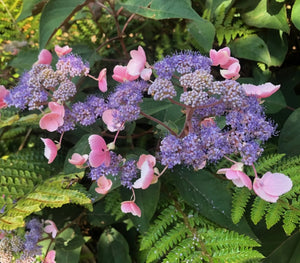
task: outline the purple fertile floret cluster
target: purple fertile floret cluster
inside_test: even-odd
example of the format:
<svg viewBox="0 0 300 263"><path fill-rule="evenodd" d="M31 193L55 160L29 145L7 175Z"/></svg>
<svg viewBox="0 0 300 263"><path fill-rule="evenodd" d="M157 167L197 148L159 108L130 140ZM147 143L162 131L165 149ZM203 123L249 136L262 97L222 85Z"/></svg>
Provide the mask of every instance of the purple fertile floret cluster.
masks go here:
<svg viewBox="0 0 300 263"><path fill-rule="evenodd" d="M26 229L27 227L28 231L25 235L24 249L24 253L22 256L26 257L32 255L41 255L41 246L36 245L40 239L41 239L43 231L43 226L41 222L38 219L34 218L35 219L31 219L26 225Z"/></svg>
<svg viewBox="0 0 300 263"><path fill-rule="evenodd" d="M35 64L30 71L23 74L18 85L10 90L10 94L5 99L5 101L9 107L12 106L23 110L27 108L30 110L38 109L42 110L44 106L48 103L49 99L53 97L57 101L65 102L71 98L76 94L77 90L76 86L71 80L72 77L87 75L89 71L89 65L76 55L70 54L69 55L60 57L56 65L56 70L53 70L50 65L40 64Z"/></svg>
<svg viewBox="0 0 300 263"><path fill-rule="evenodd" d="M153 95L154 100L160 100L169 96L160 94L170 94L170 87L178 86L177 90L181 89L180 98L180 102L185 111L186 117L186 122L182 132L176 136L172 133L162 139L159 154L162 164L171 168L178 164L192 165L195 170L202 169L208 163L214 163L218 161L226 155L235 154L240 155L241 161L247 165L251 165L256 161L263 151L261 144L268 140L272 135L275 135L276 126L272 122L267 120L259 100L255 97L246 95L241 85L235 80L214 81L213 75L210 72L210 60L196 53L188 53L176 54L172 57L167 57L154 65L158 77L149 88L148 93ZM169 85L164 85L165 81ZM179 79L180 86L177 84ZM170 98L176 95L173 94Z"/></svg>

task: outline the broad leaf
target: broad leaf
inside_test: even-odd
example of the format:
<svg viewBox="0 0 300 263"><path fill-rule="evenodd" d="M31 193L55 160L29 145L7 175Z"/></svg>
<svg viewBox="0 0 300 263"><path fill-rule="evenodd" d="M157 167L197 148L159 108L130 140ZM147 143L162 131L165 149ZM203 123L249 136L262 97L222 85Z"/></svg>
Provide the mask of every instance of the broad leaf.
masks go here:
<svg viewBox="0 0 300 263"><path fill-rule="evenodd" d="M45 3L45 1L41 0L23 0L22 11L20 15L17 20L17 22L18 22L24 19L40 12Z"/></svg>
<svg viewBox="0 0 300 263"><path fill-rule="evenodd" d="M141 107L141 111L149 115L152 115L159 112L169 108L173 106L173 104L166 101L155 101L151 98L144 98L142 104L140 105Z"/></svg>
<svg viewBox="0 0 300 263"><path fill-rule="evenodd" d="M246 234L252 237L256 238L249 226L244 218L237 224L234 224L231 219L231 194L226 183L217 178L212 174L204 170L196 171L190 170L186 168L180 167L175 169L170 176L171 176L172 181L185 201L190 205L197 209L200 213L212 221L223 227L225 227L243 234Z"/></svg>
<svg viewBox="0 0 300 263"><path fill-rule="evenodd" d="M97 257L97 262L102 263L110 262L111 263L128 263L132 262L130 257L129 254L129 248L128 244L126 240L116 229L112 228L104 231L100 237L99 241L97 245L98 250Z"/></svg>
<svg viewBox="0 0 300 263"><path fill-rule="evenodd" d="M271 63L270 52L269 54L268 48L266 44L259 36L255 35L250 35L245 37L234 40L229 46L234 56L251 60L258 61L262 62L268 65Z"/></svg>
<svg viewBox="0 0 300 263"><path fill-rule="evenodd" d="M85 1L86 0L63 0L65 1L57 0L50 0L46 5L42 13L40 21L39 36L39 43L40 49L44 48L51 37L59 28L64 22L71 18L72 15L81 8Z"/></svg>
<svg viewBox="0 0 300 263"><path fill-rule="evenodd" d="M281 91L279 89L276 93L269 97L265 99L263 100L265 100L264 104L266 111L267 114L272 114L280 111L281 109L286 108L287 105L284 97Z"/></svg>
<svg viewBox="0 0 300 263"><path fill-rule="evenodd" d="M215 34L215 30L214 26L208 21L206 20L202 20L200 21L193 21L189 23L187 28L192 37L195 41L199 49L203 49L207 54L212 47L212 46L214 39Z"/></svg>
<svg viewBox="0 0 300 263"><path fill-rule="evenodd" d="M281 30L288 33L289 31L289 27L284 3L279 3L273 0L270 1L266 0L259 1L253 1L253 4L259 3L250 11L242 14L242 18L245 23L251 26L254 26L260 28L270 28L274 29Z"/></svg>
<svg viewBox="0 0 300 263"><path fill-rule="evenodd" d="M279 142L279 152L281 153L285 153L289 155L295 155L300 154L300 120L300 108L298 108L289 116L284 125L280 133Z"/></svg>
<svg viewBox="0 0 300 263"><path fill-rule="evenodd" d="M300 29L300 0L296 0L293 6L292 10L291 19L293 23L297 28L299 31Z"/></svg>

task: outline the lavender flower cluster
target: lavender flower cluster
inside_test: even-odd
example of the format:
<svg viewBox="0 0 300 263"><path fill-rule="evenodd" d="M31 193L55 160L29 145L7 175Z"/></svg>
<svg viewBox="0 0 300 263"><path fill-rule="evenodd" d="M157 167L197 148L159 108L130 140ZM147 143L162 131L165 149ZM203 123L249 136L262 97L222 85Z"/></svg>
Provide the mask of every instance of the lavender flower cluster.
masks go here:
<svg viewBox="0 0 300 263"><path fill-rule="evenodd" d="M29 110L38 109L42 109L47 104L49 97L51 97L62 102L66 101L75 95L77 91L75 85L71 80L73 77L87 75L89 71L89 67L88 63L82 61L82 59L78 56L70 53L59 58L56 67L55 72L49 64L34 64L32 68L29 72L24 73L18 85L10 90L10 94L4 99L8 106L14 106L23 110L27 107Z"/></svg>
<svg viewBox="0 0 300 263"><path fill-rule="evenodd" d="M180 93L178 104L184 108L186 113L186 123L183 129L183 132L178 135L170 134L162 139L159 154L162 164L171 168L179 164L191 165L195 169L201 169L209 162L213 163L224 157L224 155L237 154L241 156L243 163L250 165L257 160L263 150L261 144L268 140L271 136L275 134L276 127L273 122L266 119L263 108L256 97L246 95L241 85L235 80L214 81L214 77L211 73L211 63L209 58L203 56L198 53L185 52L167 57L155 64L154 68L158 77L150 86L147 93L152 95L154 100L172 99ZM217 119L222 117L225 119L225 125L219 127Z"/></svg>

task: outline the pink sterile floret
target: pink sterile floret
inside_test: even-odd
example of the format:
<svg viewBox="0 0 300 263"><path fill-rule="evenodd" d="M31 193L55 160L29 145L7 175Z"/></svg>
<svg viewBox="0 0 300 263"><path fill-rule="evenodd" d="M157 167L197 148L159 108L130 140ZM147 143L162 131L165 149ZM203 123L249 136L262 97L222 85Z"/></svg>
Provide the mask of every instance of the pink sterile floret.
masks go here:
<svg viewBox="0 0 300 263"><path fill-rule="evenodd" d="M222 68L226 68L223 66L226 65L228 62L230 58L230 48L229 50L228 46L217 51L213 49L211 49L209 54L212 61L212 66L216 66L220 65Z"/></svg>
<svg viewBox="0 0 300 263"><path fill-rule="evenodd" d="M49 224L48 225L44 227L44 232L45 232L52 235L52 238L55 238L57 234L58 230L55 223L51 220L47 220L46 219L45 224Z"/></svg>
<svg viewBox="0 0 300 263"><path fill-rule="evenodd" d="M126 81L131 81L135 80L140 76L133 76L128 73L127 68L126 66L116 65L114 68L112 78L116 81L122 83Z"/></svg>
<svg viewBox="0 0 300 263"><path fill-rule="evenodd" d="M138 162L137 161L137 166L141 171L141 177L133 184L133 188L140 188L144 189L148 188L155 178L153 166L154 167L156 163L156 161L155 157L151 155L147 155L143 154L144 155L141 155Z"/></svg>
<svg viewBox="0 0 300 263"><path fill-rule="evenodd" d="M50 132L52 132L58 129L58 127L62 126L64 122L64 117L65 111L64 106L59 104L55 102L49 102L49 104L48 105L51 111L51 112L44 115L40 120L39 124L41 129L45 129L49 131Z"/></svg>
<svg viewBox="0 0 300 263"><path fill-rule="evenodd" d="M89 155L89 162L92 167L98 167L102 164L104 163L107 168L110 164L110 159L111 161L110 153L108 149L105 141L101 136L97 135L91 135L88 140L90 145L91 151Z"/></svg>
<svg viewBox="0 0 300 263"><path fill-rule="evenodd" d="M228 68L229 69L226 69L220 70L220 74L226 79L236 79L240 76L239 73L240 69L240 65L239 62L235 62L231 64Z"/></svg>
<svg viewBox="0 0 300 263"><path fill-rule="evenodd" d="M217 174L225 174L226 178L233 181L232 182L238 187L241 187L246 186L250 191L252 188L252 183L250 179L243 171L243 163L236 163L229 168L224 168L217 171Z"/></svg>
<svg viewBox="0 0 300 263"><path fill-rule="evenodd" d="M266 98L270 96L276 92L280 87L280 85L273 85L272 83L268 82L267 83L260 85L257 86L252 84L242 84L242 88L243 88L247 96L254 96L258 98Z"/></svg>
<svg viewBox="0 0 300 263"><path fill-rule="evenodd" d="M52 163L54 160L56 158L58 149L56 144L50 139L46 138L41 138L41 139L44 143L45 144L44 155L48 160L48 164Z"/></svg>
<svg viewBox="0 0 300 263"><path fill-rule="evenodd" d="M138 48L138 50L134 50L130 51L131 58L132 58L129 62L127 66L127 70L130 75L135 76L139 76L144 68L146 63L146 56L144 50L140 45Z"/></svg>
<svg viewBox="0 0 300 263"><path fill-rule="evenodd" d="M148 68L145 68L141 71L140 76L141 78L146 81L150 80L150 78L152 74L152 69Z"/></svg>
<svg viewBox="0 0 300 263"><path fill-rule="evenodd" d="M131 213L135 216L141 217L141 212L140 208L136 205L134 201L125 201L121 203L121 209L123 213Z"/></svg>
<svg viewBox="0 0 300 263"><path fill-rule="evenodd" d="M0 85L0 109L3 108L4 108L8 105L4 102L5 97L9 94L9 90L8 90L2 85Z"/></svg>
<svg viewBox="0 0 300 263"><path fill-rule="evenodd" d="M105 68L101 70L98 77L98 86L100 91L105 92L107 91L107 75L106 77L107 69Z"/></svg>
<svg viewBox="0 0 300 263"><path fill-rule="evenodd" d="M254 192L261 198L265 201L274 203L278 200L279 196L290 191L293 185L291 179L287 176L283 174L279 173L275 173L267 172L261 177L263 178L258 178L258 177L254 179L253 188Z"/></svg>
<svg viewBox="0 0 300 263"><path fill-rule="evenodd" d="M118 110L114 109L109 109L105 111L104 111L102 115L102 119L105 124L106 124L109 131L114 132L118 130L122 130L124 127L122 123L117 122L114 116L115 115L118 113Z"/></svg>
<svg viewBox="0 0 300 263"><path fill-rule="evenodd" d="M78 153L74 153L71 158L72 159L68 159L69 163L70 163L74 165L78 168L81 168L84 163L88 160L88 156L87 154L81 155Z"/></svg>
<svg viewBox="0 0 300 263"><path fill-rule="evenodd" d="M97 183L98 187L96 188L95 189L95 190L97 193L105 195L110 190L112 185L112 181L111 180L106 178L105 176L101 176L97 181Z"/></svg>
<svg viewBox="0 0 300 263"><path fill-rule="evenodd" d="M69 54L72 50L73 49L68 46L68 45L61 47L58 45L55 46L55 51L58 57L60 57L64 55Z"/></svg>
<svg viewBox="0 0 300 263"><path fill-rule="evenodd" d="M45 64L50 65L52 61L52 54L50 53L51 52L45 49L42 49L40 53L39 54L37 64Z"/></svg>
<svg viewBox="0 0 300 263"><path fill-rule="evenodd" d="M56 251L54 250L52 250L48 252L43 262L44 263L56 263L55 259L56 253Z"/></svg>

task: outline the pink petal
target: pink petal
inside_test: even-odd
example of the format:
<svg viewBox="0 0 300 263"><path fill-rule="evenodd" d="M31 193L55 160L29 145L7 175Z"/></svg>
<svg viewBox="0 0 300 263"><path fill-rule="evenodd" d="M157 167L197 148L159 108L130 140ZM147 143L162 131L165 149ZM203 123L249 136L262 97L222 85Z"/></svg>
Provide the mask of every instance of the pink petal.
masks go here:
<svg viewBox="0 0 300 263"><path fill-rule="evenodd" d="M5 97L9 95L10 92L2 85L0 85L0 109L3 108L7 107L7 105L4 101Z"/></svg>
<svg viewBox="0 0 300 263"><path fill-rule="evenodd" d="M229 169L226 173L225 175L227 179L231 180L236 179L240 178L239 177L239 174L237 174L241 171L237 171L235 170Z"/></svg>
<svg viewBox="0 0 300 263"><path fill-rule="evenodd" d="M270 96L276 92L280 87L280 85L273 85L272 83L268 82L266 83L261 85L255 86L257 85L247 84L243 84L242 86L246 94L246 95L251 96L251 95L256 97L259 98L266 98Z"/></svg>
<svg viewBox="0 0 300 263"><path fill-rule="evenodd" d="M106 78L107 69L105 68L101 70L98 77L98 86L100 91L105 92L107 91L107 76Z"/></svg>
<svg viewBox="0 0 300 263"><path fill-rule="evenodd" d="M152 69L148 68L145 68L141 71L140 76L141 78L146 81L150 80L150 78L152 74Z"/></svg>
<svg viewBox="0 0 300 263"><path fill-rule="evenodd" d="M141 169L141 178L136 181L133 185L133 188L140 188L145 189L149 187L153 180L154 176L154 172L153 167L148 163L150 162L146 161L142 164Z"/></svg>
<svg viewBox="0 0 300 263"><path fill-rule="evenodd" d="M89 137L88 139L91 150L95 150L102 151L104 152L107 148L105 140L101 137L102 136L96 135L95 134L90 136Z"/></svg>
<svg viewBox="0 0 300 263"><path fill-rule="evenodd" d="M40 119L40 120L39 124L41 129L45 129L49 131L50 132L56 131L58 128L59 127L63 125L64 121L62 117L59 114L55 113L49 113L45 115Z"/></svg>
<svg viewBox="0 0 300 263"><path fill-rule="evenodd" d="M223 65L227 63L229 59L230 55L230 48L229 50L228 46L217 51L213 49L210 50L210 57L212 61L212 65L215 66L219 65Z"/></svg>
<svg viewBox="0 0 300 263"><path fill-rule="evenodd" d="M223 69L228 69L230 66L231 65L234 63L239 63L239 60L233 57L229 57L229 61L228 59L227 63L220 65Z"/></svg>
<svg viewBox="0 0 300 263"><path fill-rule="evenodd" d="M227 171L232 170L229 168L221 168L223 169L219 169L217 172L217 174L226 174Z"/></svg>
<svg viewBox="0 0 300 263"><path fill-rule="evenodd" d="M51 234L50 233L52 234L52 238L55 238L57 234L58 230L55 223L51 220L46 220L45 223L48 224L50 224L44 227L44 232Z"/></svg>
<svg viewBox="0 0 300 263"><path fill-rule="evenodd" d="M261 179L261 180L263 184L262 188L267 194L275 196L279 196L291 190L293 184L290 178L287 176L283 174L279 173L274 173L269 172L265 173Z"/></svg>
<svg viewBox="0 0 300 263"><path fill-rule="evenodd" d="M45 64L50 65L52 61L52 55L48 50L44 49L43 48L39 54L38 58L38 62L36 63L41 64Z"/></svg>
<svg viewBox="0 0 300 263"><path fill-rule="evenodd" d="M102 119L105 124L106 124L109 131L114 132L123 128L123 124L121 123L117 123L114 117L114 114L118 113L118 110L114 109L109 109L105 111L104 111L102 115Z"/></svg>
<svg viewBox="0 0 300 263"><path fill-rule="evenodd" d="M54 102L50 102L49 101L48 106L51 111L51 112L56 113L62 116L63 118L65 114L65 111L64 106L58 103Z"/></svg>
<svg viewBox="0 0 300 263"><path fill-rule="evenodd" d="M150 155L147 155L144 154L140 155L138 162L137 163L138 170L139 168L140 170L144 162L148 161L149 165L152 167L154 167L156 163L156 158L154 156Z"/></svg>
<svg viewBox="0 0 300 263"><path fill-rule="evenodd" d="M43 262L44 263L56 263L55 259L56 253L56 251L54 250L52 250L48 252Z"/></svg>
<svg viewBox="0 0 300 263"><path fill-rule="evenodd" d="M101 176L97 181L97 183L98 187L96 188L95 189L95 190L97 193L105 195L110 190L112 185L112 181L111 180L106 178L105 176Z"/></svg>
<svg viewBox="0 0 300 263"><path fill-rule="evenodd" d="M67 45L63 47L61 47L58 45L55 46L55 51L58 57L60 57L69 53L72 51L72 48L71 48Z"/></svg>
<svg viewBox="0 0 300 263"><path fill-rule="evenodd" d="M44 155L48 160L48 164L52 163L56 157L57 155L57 147L55 143L50 139L46 138L41 138L45 145Z"/></svg>
<svg viewBox="0 0 300 263"><path fill-rule="evenodd" d="M239 77L240 65L237 61L236 63L231 64L227 70L220 70L220 74L226 79L230 79L233 78L237 79Z"/></svg>
<svg viewBox="0 0 300 263"><path fill-rule="evenodd" d="M106 158L105 152L95 151L97 150L92 150L89 155L89 162L91 166L95 168L100 166L101 165L105 162L105 158Z"/></svg>
<svg viewBox="0 0 300 263"><path fill-rule="evenodd" d="M87 154L81 155L77 153L74 153L71 158L72 159L68 159L69 163L70 163L77 166L81 166L87 161L88 157L88 155Z"/></svg>
<svg viewBox="0 0 300 263"><path fill-rule="evenodd" d="M252 182L250 178L243 172L239 171L237 171L239 177L238 181L239 180L238 184L235 183L235 180L233 180L233 183L237 184L235 185L239 187L243 187L246 186L250 191L252 188Z"/></svg>
<svg viewBox="0 0 300 263"><path fill-rule="evenodd" d="M135 76L139 76L144 68L146 63L146 56L144 51L142 47L140 46L139 45L137 52L136 50L132 50L130 53L130 54L132 58L129 62L127 66L127 71L130 75Z"/></svg>
<svg viewBox="0 0 300 263"><path fill-rule="evenodd" d="M253 189L256 194L265 201L274 203L278 200L279 196L277 196L271 195L265 192L263 188L263 183L261 178L255 178L253 184Z"/></svg>
<svg viewBox="0 0 300 263"><path fill-rule="evenodd" d="M123 213L131 213L135 216L141 217L141 211L139 207L133 202L135 201L125 201L121 203L121 209Z"/></svg>

